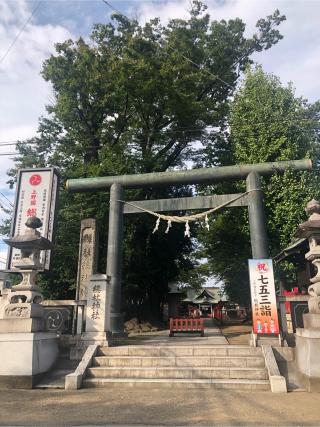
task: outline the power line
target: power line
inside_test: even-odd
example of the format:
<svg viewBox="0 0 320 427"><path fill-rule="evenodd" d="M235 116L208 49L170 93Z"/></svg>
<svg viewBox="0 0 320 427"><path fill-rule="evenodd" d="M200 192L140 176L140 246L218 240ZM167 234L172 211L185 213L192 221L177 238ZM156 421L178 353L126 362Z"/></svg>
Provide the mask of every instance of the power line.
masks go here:
<svg viewBox="0 0 320 427"><path fill-rule="evenodd" d="M130 19L125 15L113 6L112 4L105 0L102 0L103 2L104 3L114 10L114 11L118 13L124 17L130 22L132 22L134 21Z"/></svg>
<svg viewBox="0 0 320 427"><path fill-rule="evenodd" d="M0 66L5 59L14 45L17 41L24 30L28 24L39 7L41 3L40 1L39 1L26 21L18 33L9 46L7 50L4 54L0 59Z"/></svg>
<svg viewBox="0 0 320 427"><path fill-rule="evenodd" d="M272 119L269 121L264 121L256 122L252 123L252 121L248 119L243 119L243 121L249 124L253 124L255 126L269 126L278 123L287 123L293 125L298 125L301 123L305 124L309 124L320 125L320 121L315 119L302 118L298 119L292 119L280 118L278 119ZM210 129L202 128L185 128L181 127L176 129L159 131L157 132L153 131L152 133L155 134L166 135L164 134L186 133L199 131L204 132L210 132ZM5 146L16 146L20 141L0 141L0 147ZM232 128L236 129L241 127L239 126L235 126L232 121L228 121L222 125L234 127ZM36 145L38 142L26 142L26 146L32 145ZM18 154L20 153L0 153L0 154L5 155ZM207 127L222 127L218 123L217 125Z"/></svg>
<svg viewBox="0 0 320 427"><path fill-rule="evenodd" d="M3 198L0 202L0 208L8 210L10 210L14 207L12 206L8 206L7 202L4 202Z"/></svg>
<svg viewBox="0 0 320 427"><path fill-rule="evenodd" d="M195 62L186 56L178 50L169 45L168 43L163 40L160 40L166 43L168 48L177 53L181 56L187 61L195 66L201 71L205 71L205 72L221 82L231 88L233 88L233 86L229 83L224 80L217 75L212 73L212 72L205 67ZM104 3L118 13L125 18L130 22L134 22L134 21L130 19L125 15L113 6L112 4L105 0L102 0L103 2Z"/></svg>
<svg viewBox="0 0 320 427"><path fill-rule="evenodd" d="M2 195L9 203L13 208L13 205L11 201L0 191L0 195Z"/></svg>
<svg viewBox="0 0 320 427"><path fill-rule="evenodd" d="M7 212L5 211L11 211L12 209L12 207L10 207L4 204L2 200L0 203L0 209L2 209L6 214Z"/></svg>

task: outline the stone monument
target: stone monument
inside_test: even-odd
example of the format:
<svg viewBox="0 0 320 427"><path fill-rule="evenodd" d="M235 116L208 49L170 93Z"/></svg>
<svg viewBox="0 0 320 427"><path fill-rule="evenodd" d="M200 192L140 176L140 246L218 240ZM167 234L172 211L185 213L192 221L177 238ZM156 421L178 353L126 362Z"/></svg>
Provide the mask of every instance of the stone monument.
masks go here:
<svg viewBox="0 0 320 427"><path fill-rule="evenodd" d="M76 299L79 300L87 300L88 296L88 282L91 276L97 272L98 246L98 230L96 220L92 218L88 218L81 221L79 249L78 268L77 280ZM84 329L85 325L82 325L82 319L78 312L76 313L77 323L77 334L81 334Z"/></svg>
<svg viewBox="0 0 320 427"><path fill-rule="evenodd" d="M30 217L26 223L26 232L22 235L17 235L5 241L8 245L21 251L21 258L13 261L14 270L9 271L13 273L19 273L23 276L20 283L7 290L0 299L0 352L1 356L0 373L0 384L12 388L32 388L38 377L49 370L55 362L58 355L58 349L56 332L44 332L44 325L43 308L41 304L43 297L39 288L36 283L36 278L38 271L43 269L40 259L41 250L51 249L51 242L40 235L37 229L43 225L38 217Z"/></svg>
<svg viewBox="0 0 320 427"><path fill-rule="evenodd" d="M295 236L300 238L304 237L308 239L309 245L309 250L304 257L313 264L316 274L310 280L311 283L308 289L309 297L308 303L309 313L303 314L304 328L297 328L296 333L296 362L299 370L303 377L306 387L310 390L320 390L320 361L319 357L320 349L320 203L313 199L307 204L306 211L309 216L308 220L299 226Z"/></svg>

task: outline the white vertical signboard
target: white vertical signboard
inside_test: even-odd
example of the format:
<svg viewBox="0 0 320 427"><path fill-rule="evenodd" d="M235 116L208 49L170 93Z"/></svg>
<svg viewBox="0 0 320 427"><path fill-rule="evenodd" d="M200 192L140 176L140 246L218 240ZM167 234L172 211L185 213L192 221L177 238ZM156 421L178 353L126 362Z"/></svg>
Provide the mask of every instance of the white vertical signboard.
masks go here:
<svg viewBox="0 0 320 427"><path fill-rule="evenodd" d="M276 300L273 268L272 259L250 259L249 262L250 287L251 291L252 313L253 319L253 330L254 334L279 334L279 325Z"/></svg>
<svg viewBox="0 0 320 427"><path fill-rule="evenodd" d="M11 236L22 235L27 231L25 224L28 218L34 216L39 217L43 224L38 230L42 236L52 241L53 236L55 213L56 201L58 188L59 178L57 171L53 168L37 168L32 169L23 169L19 171L15 199L15 204L13 221L11 231ZM13 270L12 261L20 258L20 250L14 248L10 248L8 259L8 268ZM41 252L41 261L44 265L44 270L49 270L50 262L50 250Z"/></svg>

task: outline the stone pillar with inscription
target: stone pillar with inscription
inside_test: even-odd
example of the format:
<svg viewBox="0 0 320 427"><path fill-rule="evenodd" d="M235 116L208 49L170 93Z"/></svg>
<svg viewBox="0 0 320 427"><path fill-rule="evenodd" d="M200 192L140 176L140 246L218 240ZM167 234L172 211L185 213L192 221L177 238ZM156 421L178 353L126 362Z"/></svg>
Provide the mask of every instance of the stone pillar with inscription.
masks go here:
<svg viewBox="0 0 320 427"><path fill-rule="evenodd" d="M105 274L94 274L87 283L87 296L86 319L86 329L82 336L83 340L87 342L90 341L97 343L98 342L102 345L108 345L109 335L108 315L110 302L110 286L107 281L107 278Z"/></svg>
<svg viewBox="0 0 320 427"><path fill-rule="evenodd" d="M97 272L98 248L98 231L96 221L97 220L90 218L81 221L80 239L79 246L78 272L77 279L76 300L87 300L88 294L88 288L87 288L90 277ZM82 318L78 312L77 314L77 333L80 334L84 329L85 325L82 324Z"/></svg>
<svg viewBox="0 0 320 427"><path fill-rule="evenodd" d="M312 200L307 204L306 211L309 215L309 219L298 227L295 237L301 238L304 237L308 239L309 243L309 250L305 256L306 260L311 262L316 273L310 280L311 283L308 289L310 297L308 301L309 313L303 314L304 328L296 328L296 360L297 366L304 380L306 388L310 391L320 391L320 361L319 357L320 349L320 204L317 200Z"/></svg>

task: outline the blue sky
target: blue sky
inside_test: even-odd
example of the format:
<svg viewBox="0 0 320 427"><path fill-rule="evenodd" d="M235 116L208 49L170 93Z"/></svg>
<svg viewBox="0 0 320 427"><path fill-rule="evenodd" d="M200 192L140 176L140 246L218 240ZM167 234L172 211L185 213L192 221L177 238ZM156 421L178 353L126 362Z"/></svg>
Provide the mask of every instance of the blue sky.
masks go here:
<svg viewBox="0 0 320 427"><path fill-rule="evenodd" d="M109 22L112 11L102 0L42 0L38 1L18 0L0 0L0 60L29 17L33 9L40 3L35 13L14 45L0 65L0 153L13 153L14 146L3 146L1 142L21 140L32 136L36 133L38 117L45 114L45 107L52 99L52 92L49 84L43 81L40 75L41 64L54 50L54 43L63 41L69 38L88 37L94 22ZM319 77L320 61L320 0L207 0L208 10L213 19L228 19L239 17L246 23L248 36L255 31L255 24L258 19L270 14L277 8L287 16L287 21L280 26L284 39L275 47L254 57L256 61L262 64L264 69L279 76L284 84L292 80L298 96L302 95L312 101L320 99L320 81ZM189 0L155 1L133 0L129 1L109 0L113 6L128 16L136 18L143 22L158 15L164 24L171 18L186 17L189 6ZM13 163L9 156L0 156L0 191L13 201L14 192L8 190L6 172ZM5 246L0 242L0 261L4 254ZM0 204L5 201L0 194ZM0 208L0 219L4 217Z"/></svg>

